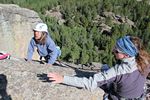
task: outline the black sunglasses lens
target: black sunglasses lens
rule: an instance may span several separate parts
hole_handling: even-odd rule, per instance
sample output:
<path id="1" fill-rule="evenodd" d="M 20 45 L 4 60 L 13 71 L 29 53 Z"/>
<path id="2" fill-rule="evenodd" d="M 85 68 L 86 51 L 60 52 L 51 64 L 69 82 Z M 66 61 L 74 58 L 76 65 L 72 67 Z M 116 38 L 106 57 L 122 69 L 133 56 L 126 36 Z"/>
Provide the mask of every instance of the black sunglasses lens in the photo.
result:
<path id="1" fill-rule="evenodd" d="M 119 53 L 116 49 L 114 52 L 115 53 Z"/>

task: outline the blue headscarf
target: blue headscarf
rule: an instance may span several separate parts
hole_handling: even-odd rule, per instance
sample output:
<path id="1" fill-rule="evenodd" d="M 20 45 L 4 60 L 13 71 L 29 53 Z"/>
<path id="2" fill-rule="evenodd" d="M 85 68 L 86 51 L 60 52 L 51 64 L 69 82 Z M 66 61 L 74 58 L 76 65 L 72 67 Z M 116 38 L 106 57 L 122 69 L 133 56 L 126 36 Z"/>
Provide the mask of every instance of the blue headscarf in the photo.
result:
<path id="1" fill-rule="evenodd" d="M 138 54 L 138 50 L 135 45 L 134 45 L 130 39 L 130 36 L 125 36 L 117 40 L 116 44 L 116 48 L 123 52 L 124 53 L 130 56 L 131 57 L 136 56 Z"/>

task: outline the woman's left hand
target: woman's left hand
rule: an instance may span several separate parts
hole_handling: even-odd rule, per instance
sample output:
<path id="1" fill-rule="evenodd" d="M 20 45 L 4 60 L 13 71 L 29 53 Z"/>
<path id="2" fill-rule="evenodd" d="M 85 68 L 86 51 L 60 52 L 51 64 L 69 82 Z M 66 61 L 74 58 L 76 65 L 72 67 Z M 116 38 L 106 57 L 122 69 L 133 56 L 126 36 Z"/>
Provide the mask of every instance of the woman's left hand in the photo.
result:
<path id="1" fill-rule="evenodd" d="M 52 80 L 52 83 L 62 83 L 64 79 L 65 78 L 61 75 L 57 73 L 48 73 L 47 76 L 48 77 L 51 82 Z"/>

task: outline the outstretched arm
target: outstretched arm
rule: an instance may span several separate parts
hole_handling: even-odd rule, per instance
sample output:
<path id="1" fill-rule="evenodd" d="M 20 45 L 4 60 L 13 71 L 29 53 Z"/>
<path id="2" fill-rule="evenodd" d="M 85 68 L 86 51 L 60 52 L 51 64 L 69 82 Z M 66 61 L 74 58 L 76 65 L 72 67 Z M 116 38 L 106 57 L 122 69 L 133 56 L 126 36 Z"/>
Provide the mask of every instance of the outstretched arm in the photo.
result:
<path id="1" fill-rule="evenodd" d="M 47 45 L 46 43 L 48 51 L 49 54 L 48 54 L 50 58 L 48 60 L 48 64 L 54 64 L 55 60 L 56 62 L 57 56 L 57 51 L 56 46 L 53 40 L 48 36 L 47 39 Z"/>
<path id="2" fill-rule="evenodd" d="M 27 61 L 31 61 L 32 59 L 33 54 L 34 50 L 34 47 L 35 43 L 33 38 L 32 38 L 29 44 L 27 54 Z"/>
<path id="3" fill-rule="evenodd" d="M 101 85 L 108 83 L 106 82 L 111 82 L 115 80 L 115 72 L 113 68 L 109 69 L 107 72 L 101 73 L 101 72 L 96 74 L 92 77 L 88 78 L 84 77 L 80 78 L 82 77 L 68 76 L 63 76 L 57 73 L 50 73 L 48 74 L 49 80 L 53 80 L 53 83 L 62 83 L 73 86 L 78 87 L 85 88 L 92 91 L 93 90 L 100 86 L 103 86 Z"/>

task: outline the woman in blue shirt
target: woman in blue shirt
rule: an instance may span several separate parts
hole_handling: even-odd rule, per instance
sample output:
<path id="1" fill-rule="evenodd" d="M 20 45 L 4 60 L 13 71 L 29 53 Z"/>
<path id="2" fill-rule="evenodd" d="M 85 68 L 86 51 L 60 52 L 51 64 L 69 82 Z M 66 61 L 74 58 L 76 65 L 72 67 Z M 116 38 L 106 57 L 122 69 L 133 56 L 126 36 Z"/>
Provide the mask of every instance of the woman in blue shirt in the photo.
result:
<path id="1" fill-rule="evenodd" d="M 51 65 L 54 64 L 54 63 L 56 60 L 59 55 L 60 57 L 61 52 L 59 47 L 58 49 L 58 45 L 57 47 L 54 42 L 49 35 L 48 30 L 48 28 L 46 24 L 44 23 L 38 23 L 33 30 L 34 32 L 34 38 L 33 36 L 29 44 L 28 48 L 27 57 L 27 61 L 31 61 L 32 59 L 33 53 L 35 49 L 36 46 L 37 50 L 37 51 L 40 56 L 40 58 L 44 57 L 47 63 Z"/>

